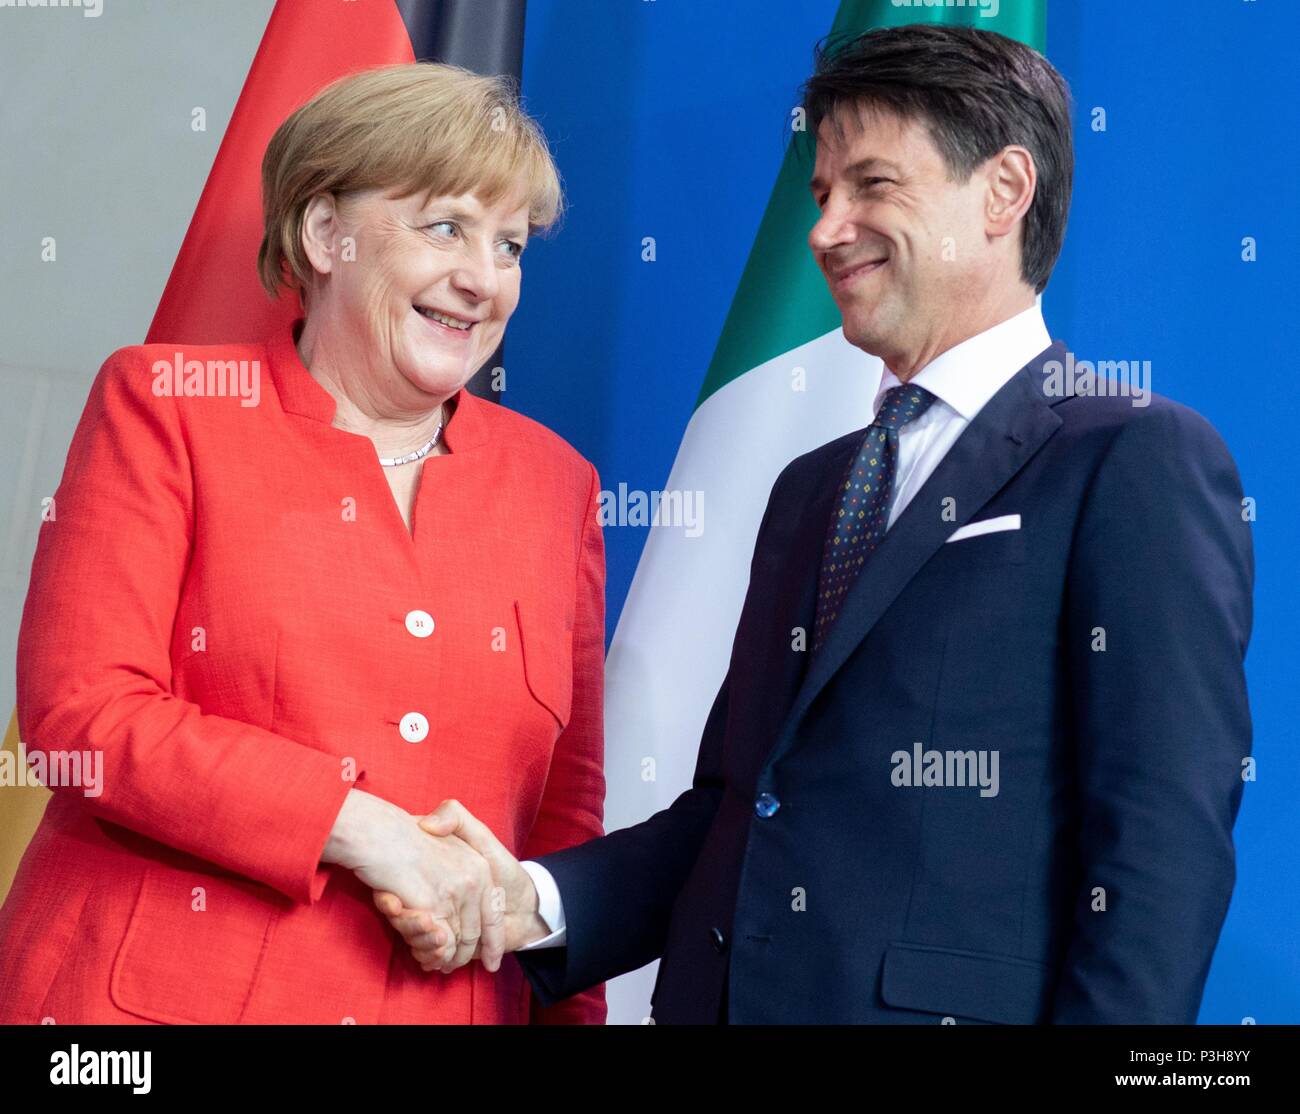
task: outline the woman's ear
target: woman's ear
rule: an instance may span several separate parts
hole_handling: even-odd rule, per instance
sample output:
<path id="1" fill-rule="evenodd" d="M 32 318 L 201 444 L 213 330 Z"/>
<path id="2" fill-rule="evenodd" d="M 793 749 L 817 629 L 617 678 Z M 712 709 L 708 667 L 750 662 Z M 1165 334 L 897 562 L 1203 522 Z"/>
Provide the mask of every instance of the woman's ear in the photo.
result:
<path id="1" fill-rule="evenodd" d="M 301 228 L 301 238 L 303 251 L 318 274 L 329 274 L 333 269 L 337 255 L 337 244 L 340 234 L 337 203 L 333 195 L 327 193 L 314 196 L 305 208 Z"/>

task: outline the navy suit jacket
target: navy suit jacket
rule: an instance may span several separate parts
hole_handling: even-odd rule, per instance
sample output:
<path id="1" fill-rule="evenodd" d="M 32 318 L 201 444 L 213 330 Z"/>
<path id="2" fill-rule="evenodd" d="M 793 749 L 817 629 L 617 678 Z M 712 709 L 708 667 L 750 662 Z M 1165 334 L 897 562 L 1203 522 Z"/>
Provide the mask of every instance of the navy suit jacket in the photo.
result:
<path id="1" fill-rule="evenodd" d="M 540 859 L 557 880 L 567 916 L 567 947 L 518 954 L 534 989 L 546 1004 L 662 957 L 652 1005 L 655 1022 L 802 1022 L 1193 1023 L 1235 878 L 1233 833 L 1251 732 L 1243 665 L 1250 631 L 1254 557 L 1238 474 L 1222 440 L 1200 415 L 1156 395 L 1142 408 L 1128 398 L 1073 395 L 1043 369 L 1066 354 L 1059 341 L 1011 378 L 969 425 L 869 558 L 818 655 L 797 650 L 796 628 L 812 631 L 820 558 L 837 486 L 864 433 L 847 435 L 793 461 L 776 480 L 759 533 L 728 671 L 704 728 L 693 787 L 646 822 Z M 998 753 L 998 794 L 972 787 L 896 785 L 894 754 L 925 750 Z M 1022 528 L 946 541 L 963 524 L 1018 513 Z"/>

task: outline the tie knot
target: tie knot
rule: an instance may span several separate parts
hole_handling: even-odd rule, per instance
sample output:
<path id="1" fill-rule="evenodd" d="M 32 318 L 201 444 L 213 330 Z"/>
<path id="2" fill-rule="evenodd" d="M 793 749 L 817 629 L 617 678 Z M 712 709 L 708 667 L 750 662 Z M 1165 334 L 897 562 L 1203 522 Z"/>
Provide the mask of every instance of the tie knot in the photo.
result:
<path id="1" fill-rule="evenodd" d="M 890 389 L 885 394 L 879 410 L 871 424 L 890 430 L 897 430 L 920 416 L 935 400 L 935 396 L 923 388 L 904 384 Z"/>

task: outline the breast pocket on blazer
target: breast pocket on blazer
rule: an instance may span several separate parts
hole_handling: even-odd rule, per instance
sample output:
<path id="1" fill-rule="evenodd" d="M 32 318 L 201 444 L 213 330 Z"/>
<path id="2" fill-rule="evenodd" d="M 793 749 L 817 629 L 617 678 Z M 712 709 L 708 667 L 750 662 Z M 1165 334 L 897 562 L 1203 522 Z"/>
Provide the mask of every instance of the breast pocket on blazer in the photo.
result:
<path id="1" fill-rule="evenodd" d="M 252 882 L 150 864 L 146 873 L 110 977 L 110 997 L 120 1009 L 154 1021 L 173 1024 L 238 1024 L 254 989 L 264 951 L 278 918 L 276 899 L 268 888 Z"/>
<path id="2" fill-rule="evenodd" d="M 1026 556 L 1024 530 L 1018 528 L 1001 530 L 961 537 L 956 540 L 944 542 L 939 553 L 948 561 L 974 566 L 1025 564 Z"/>
<path id="3" fill-rule="evenodd" d="M 572 630 L 566 627 L 562 619 L 551 614 L 530 601 L 516 600 L 514 605 L 519 629 L 525 679 L 531 695 L 552 713 L 562 729 L 570 719 L 572 696 Z"/>

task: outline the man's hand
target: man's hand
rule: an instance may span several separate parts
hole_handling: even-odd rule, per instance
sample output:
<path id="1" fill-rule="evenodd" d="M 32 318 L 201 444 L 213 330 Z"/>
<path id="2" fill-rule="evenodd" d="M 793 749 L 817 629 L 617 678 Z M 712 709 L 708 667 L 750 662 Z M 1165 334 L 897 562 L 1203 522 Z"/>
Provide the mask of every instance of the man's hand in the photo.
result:
<path id="1" fill-rule="evenodd" d="M 386 893 L 405 907 L 427 913 L 425 943 L 438 949 L 439 970 L 449 971 L 468 963 L 477 953 L 493 971 L 499 966 L 504 947 L 503 903 L 495 891 L 490 864 L 459 835 L 421 828 L 418 818 L 382 798 L 354 789 L 348 794 L 324 849 L 322 860 L 347 867 L 372 889 Z"/>
<path id="2" fill-rule="evenodd" d="M 375 903 L 411 948 L 414 957 L 424 969 L 448 972 L 477 956 L 489 972 L 499 969 L 503 951 L 508 953 L 549 934 L 549 928 L 539 915 L 537 894 L 532 879 L 489 829 L 456 800 L 446 800 L 418 823 L 431 837 L 461 839 L 487 862 L 493 885 L 486 905 L 502 935 L 501 951 L 489 950 L 487 932 L 476 949 L 458 932 L 448 941 L 449 925 L 440 922 L 435 910 L 405 903 L 398 893 L 380 891 L 375 894 Z"/>

